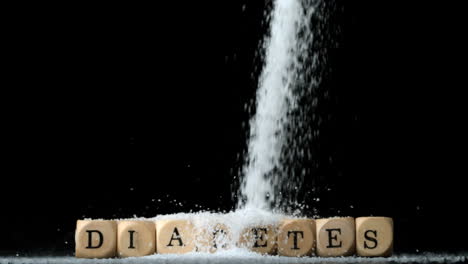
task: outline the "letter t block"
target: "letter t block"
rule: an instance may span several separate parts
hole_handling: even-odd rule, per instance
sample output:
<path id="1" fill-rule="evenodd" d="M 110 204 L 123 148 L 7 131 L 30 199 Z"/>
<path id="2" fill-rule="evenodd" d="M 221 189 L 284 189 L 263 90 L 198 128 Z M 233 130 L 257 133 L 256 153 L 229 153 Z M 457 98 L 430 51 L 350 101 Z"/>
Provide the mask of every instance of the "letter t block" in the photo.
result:
<path id="1" fill-rule="evenodd" d="M 300 257 L 304 256 L 308 256 L 312 254 L 315 248 L 315 231 L 316 233 L 315 221 L 311 219 L 287 219 L 283 220 L 278 230 L 278 236 L 277 240 L 278 246 L 278 254 L 283 256 Z"/>

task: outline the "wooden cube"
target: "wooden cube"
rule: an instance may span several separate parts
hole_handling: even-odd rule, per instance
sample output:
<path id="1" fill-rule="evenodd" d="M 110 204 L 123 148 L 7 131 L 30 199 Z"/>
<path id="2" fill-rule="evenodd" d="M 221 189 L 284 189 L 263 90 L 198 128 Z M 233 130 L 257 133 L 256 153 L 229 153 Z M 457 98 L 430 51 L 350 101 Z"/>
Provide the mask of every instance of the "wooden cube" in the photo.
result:
<path id="1" fill-rule="evenodd" d="M 174 219 L 172 220 L 160 220 L 156 221 L 156 249 L 157 253 L 164 254 L 181 254 L 190 252 L 195 251 L 194 234 L 194 229 L 192 223 L 188 220 Z"/>
<path id="2" fill-rule="evenodd" d="M 316 248 L 318 256 L 330 257 L 343 256 L 348 256 L 355 253 L 355 221 L 353 217 L 344 217 L 342 218 L 336 218 L 320 219 L 316 220 L 317 248 Z"/>
<path id="3" fill-rule="evenodd" d="M 393 222 L 392 218 L 384 217 L 360 217 L 356 219 L 356 248 L 358 256 L 390 256 L 393 251 Z"/>
<path id="4" fill-rule="evenodd" d="M 232 247 L 232 237 L 231 230 L 224 224 L 216 222 L 212 222 L 214 223 L 209 223 L 201 227 L 196 227 L 197 231 L 195 233 L 195 240 L 196 248 L 198 252 L 206 252 L 213 253 L 221 249 L 228 249 Z"/>
<path id="5" fill-rule="evenodd" d="M 150 255 L 155 253 L 156 236 L 155 223 L 148 221 L 119 221 L 117 225 L 117 253 L 119 257 L 134 257 L 141 256 Z"/>
<path id="6" fill-rule="evenodd" d="M 75 242 L 76 246 L 75 251 L 75 256 L 79 258 L 108 258 L 115 257 L 117 246 L 117 224 L 115 221 L 97 220 L 78 220 L 75 235 Z"/>
<path id="7" fill-rule="evenodd" d="M 277 240 L 278 248 L 278 254 L 284 256 L 292 256 L 296 257 L 307 256 L 311 255 L 314 250 L 315 246 L 315 221 L 311 219 L 286 219 L 288 220 L 283 220 L 278 229 L 278 236 Z"/>
<path id="8" fill-rule="evenodd" d="M 241 233 L 240 232 L 239 245 L 241 247 L 247 248 L 250 250 L 263 254 L 272 254 L 276 253 L 277 246 L 276 245 L 276 236 L 277 228 L 273 226 L 269 225 L 261 225 L 257 226 L 253 226 L 243 229 Z"/>

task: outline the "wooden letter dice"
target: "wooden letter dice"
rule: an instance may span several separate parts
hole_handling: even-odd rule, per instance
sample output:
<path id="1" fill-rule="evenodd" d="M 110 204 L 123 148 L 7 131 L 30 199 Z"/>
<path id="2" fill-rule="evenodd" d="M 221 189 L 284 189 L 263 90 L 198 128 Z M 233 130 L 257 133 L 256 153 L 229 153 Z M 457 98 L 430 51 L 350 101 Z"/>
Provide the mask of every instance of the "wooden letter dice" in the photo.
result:
<path id="1" fill-rule="evenodd" d="M 117 228 L 117 237 L 118 241 L 117 246 L 117 252 L 119 257 L 132 257 L 150 255 L 155 253 L 155 243 L 156 238 L 155 223 L 147 221 L 119 221 Z"/>
<path id="2" fill-rule="evenodd" d="M 231 242 L 232 244 L 232 237 L 230 229 L 225 225 L 221 223 L 214 222 L 206 227 L 201 228 L 197 230 L 195 239 L 196 243 L 197 251 L 202 252 L 208 252 L 213 253 L 221 249 L 228 249 L 232 247 Z"/>
<path id="3" fill-rule="evenodd" d="M 246 228 L 242 231 L 240 236 L 239 243 L 240 246 L 262 254 L 274 254 L 276 251 L 276 228 L 273 226 L 267 225 L 269 226 L 254 226 Z"/>
<path id="4" fill-rule="evenodd" d="M 355 250 L 355 222 L 353 217 L 345 217 L 343 218 L 336 218 L 320 219 L 316 220 L 317 244 L 317 255 L 326 257 L 347 256 L 354 254 Z"/>
<path id="5" fill-rule="evenodd" d="M 156 223 L 156 241 L 157 253 L 166 254 L 180 254 L 195 251 L 194 234 L 194 229 L 192 223 L 188 220 L 157 220 Z"/>
<path id="6" fill-rule="evenodd" d="M 278 254 L 284 256 L 291 256 L 298 257 L 311 255 L 314 250 L 315 244 L 315 221 L 311 219 L 289 219 L 283 221 L 280 225 L 278 231 Z"/>
<path id="7" fill-rule="evenodd" d="M 77 258 L 108 258 L 116 256 L 117 240 L 117 224 L 115 221 L 95 220 L 78 220 L 76 229 L 75 238 L 76 249 L 75 254 Z"/>
<path id="8" fill-rule="evenodd" d="M 356 244 L 357 254 L 360 256 L 391 256 L 393 249 L 393 219 L 386 217 L 360 217 L 356 219 Z"/>

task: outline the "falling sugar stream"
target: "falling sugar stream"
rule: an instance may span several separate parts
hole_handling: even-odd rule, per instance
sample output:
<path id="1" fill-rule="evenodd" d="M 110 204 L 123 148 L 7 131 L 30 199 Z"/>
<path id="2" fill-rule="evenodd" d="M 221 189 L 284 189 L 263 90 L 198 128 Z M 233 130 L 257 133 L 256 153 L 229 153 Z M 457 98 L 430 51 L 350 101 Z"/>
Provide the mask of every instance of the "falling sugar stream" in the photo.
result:
<path id="1" fill-rule="evenodd" d="M 275 205 L 282 195 L 289 195 L 294 192 L 289 192 L 287 188 L 297 188 L 298 182 L 291 183 L 292 179 L 288 179 L 290 171 L 284 155 L 291 155 L 287 148 L 300 147 L 301 139 L 310 135 L 303 135 L 291 143 L 291 123 L 289 119 L 292 114 L 304 115 L 306 111 L 297 111 L 300 106 L 298 99 L 306 94 L 302 89 L 313 89 L 318 83 L 316 79 L 312 78 L 317 56 L 311 49 L 313 38 L 313 32 L 311 28 L 311 19 L 320 0 L 275 0 L 270 17 L 270 35 L 264 39 L 265 63 L 260 78 L 256 97 L 256 111 L 250 122 L 250 136 L 248 144 L 248 154 L 243 168 L 238 203 L 238 208 L 269 210 L 275 209 Z M 285 190 L 284 186 L 288 186 Z"/>

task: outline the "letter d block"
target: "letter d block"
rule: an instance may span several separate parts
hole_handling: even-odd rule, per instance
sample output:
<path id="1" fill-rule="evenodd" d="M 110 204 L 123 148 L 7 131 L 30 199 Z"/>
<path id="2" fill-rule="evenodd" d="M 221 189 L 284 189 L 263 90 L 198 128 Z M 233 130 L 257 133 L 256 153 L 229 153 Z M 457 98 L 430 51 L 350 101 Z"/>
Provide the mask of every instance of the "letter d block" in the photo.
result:
<path id="1" fill-rule="evenodd" d="M 254 226 L 246 228 L 242 231 L 240 236 L 239 243 L 241 247 L 247 248 L 255 252 L 263 254 L 274 254 L 277 248 L 276 241 L 276 230 L 275 226 Z"/>
<path id="2" fill-rule="evenodd" d="M 360 256 L 391 256 L 393 249 L 393 219 L 386 217 L 360 217 L 356 219 L 356 244 L 357 254 Z"/>
<path id="3" fill-rule="evenodd" d="M 192 223 L 188 220 L 157 220 L 156 223 L 156 241 L 157 253 L 164 254 L 181 254 L 190 252 L 195 251 L 195 245 L 193 236 L 194 230 Z"/>
<path id="4" fill-rule="evenodd" d="M 348 256 L 355 253 L 355 220 L 351 217 L 345 217 L 343 218 L 336 218 L 320 219 L 316 220 L 317 244 L 317 255 L 325 257 Z"/>
<path id="5" fill-rule="evenodd" d="M 281 222 L 278 231 L 278 254 L 284 256 L 298 257 L 311 255 L 314 250 L 315 246 L 315 231 L 316 233 L 315 221 L 311 219 L 288 219 Z"/>
<path id="6" fill-rule="evenodd" d="M 117 240 L 117 224 L 115 221 L 95 220 L 78 220 L 76 229 L 75 238 L 76 250 L 74 255 L 78 258 L 110 258 L 116 256 Z"/>
<path id="7" fill-rule="evenodd" d="M 133 257 L 149 255 L 154 254 L 155 250 L 156 238 L 155 223 L 148 221 L 119 221 L 118 224 L 118 235 L 117 252 L 119 257 Z"/>

